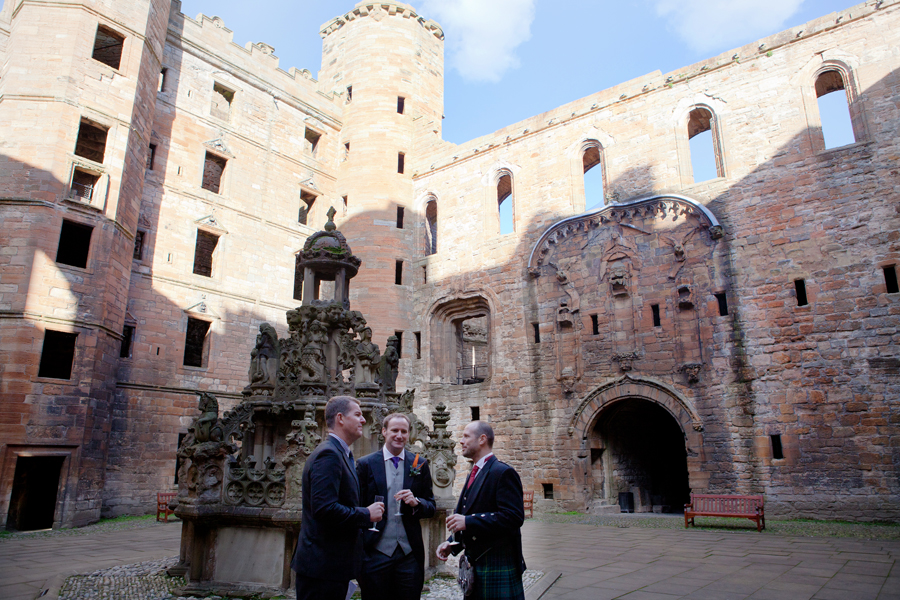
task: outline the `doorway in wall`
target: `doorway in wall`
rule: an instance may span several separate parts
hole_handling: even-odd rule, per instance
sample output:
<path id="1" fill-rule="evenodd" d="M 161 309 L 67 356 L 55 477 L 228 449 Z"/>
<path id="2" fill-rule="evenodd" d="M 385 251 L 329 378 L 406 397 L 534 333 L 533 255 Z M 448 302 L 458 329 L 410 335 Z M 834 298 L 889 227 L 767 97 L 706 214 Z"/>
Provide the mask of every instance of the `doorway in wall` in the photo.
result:
<path id="1" fill-rule="evenodd" d="M 20 456 L 17 458 L 6 528 L 22 531 L 29 531 L 53 528 L 61 471 L 66 456 Z"/>

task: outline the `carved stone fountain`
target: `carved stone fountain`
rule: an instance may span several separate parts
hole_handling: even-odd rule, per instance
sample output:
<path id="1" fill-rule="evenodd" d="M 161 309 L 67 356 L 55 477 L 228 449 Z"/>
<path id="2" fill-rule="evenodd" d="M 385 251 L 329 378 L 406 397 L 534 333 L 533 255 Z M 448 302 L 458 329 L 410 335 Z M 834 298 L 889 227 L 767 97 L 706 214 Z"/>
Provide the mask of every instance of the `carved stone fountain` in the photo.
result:
<path id="1" fill-rule="evenodd" d="M 398 358 L 397 339 L 392 335 L 383 354 L 371 340 L 372 332 L 361 312 L 349 310 L 349 280 L 357 274 L 360 262 L 332 221 L 335 211 L 331 208 L 325 229 L 309 237 L 298 259 L 304 275 L 301 306 L 286 312 L 290 336 L 280 339 L 271 324 L 261 323 L 254 350 L 250 353 L 249 384 L 243 391 L 243 401 L 220 417 L 217 399 L 209 393 L 200 393 L 199 413 L 177 453 L 181 460 L 176 515 L 183 520 L 180 562 L 170 573 L 184 575 L 189 582 L 183 593 L 251 594 L 282 591 L 291 585 L 290 563 L 301 524 L 301 481 L 305 460 L 325 434 L 323 409 L 329 397 L 346 394 L 358 398 L 369 423 L 364 436 L 353 445 L 354 454 L 360 457 L 380 447 L 380 424 L 385 415 L 402 411 L 413 421 L 409 448 L 429 459 L 438 505 L 449 505 L 457 460 L 447 428 L 449 414 L 442 404 L 432 413 L 433 429 L 429 429 L 413 412 L 414 391 L 396 392 Z M 423 527 L 428 558 L 443 535 L 444 510 Z"/>

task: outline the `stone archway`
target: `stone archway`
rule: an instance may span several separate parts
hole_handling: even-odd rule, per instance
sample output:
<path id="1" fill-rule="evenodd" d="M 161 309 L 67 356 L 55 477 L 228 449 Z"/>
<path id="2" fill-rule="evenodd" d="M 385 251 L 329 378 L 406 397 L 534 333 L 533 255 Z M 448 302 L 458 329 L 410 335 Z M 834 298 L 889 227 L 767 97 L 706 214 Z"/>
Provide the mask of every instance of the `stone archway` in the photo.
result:
<path id="1" fill-rule="evenodd" d="M 702 423 L 694 407 L 672 388 L 652 379 L 634 378 L 627 375 L 600 386 L 577 407 L 569 432 L 579 443 L 577 459 L 581 467 L 585 505 L 594 510 L 618 511 L 618 496 L 620 492 L 631 493 L 636 511 L 678 511 L 688 499 L 689 491 L 703 491 L 707 486 L 707 478 L 702 471 L 703 457 Z"/>

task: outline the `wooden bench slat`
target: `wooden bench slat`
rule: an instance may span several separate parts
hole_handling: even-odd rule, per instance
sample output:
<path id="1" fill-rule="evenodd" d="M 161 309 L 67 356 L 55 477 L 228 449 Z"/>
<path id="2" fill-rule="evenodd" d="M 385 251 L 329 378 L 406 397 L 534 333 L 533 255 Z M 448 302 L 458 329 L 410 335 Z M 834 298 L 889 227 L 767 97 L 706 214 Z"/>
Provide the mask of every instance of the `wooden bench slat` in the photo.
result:
<path id="1" fill-rule="evenodd" d="M 746 518 L 756 522 L 758 532 L 765 528 L 764 509 L 764 496 L 759 495 L 751 496 L 716 494 L 691 494 L 691 502 L 685 505 L 685 526 L 694 525 L 694 517 L 703 516 Z"/>

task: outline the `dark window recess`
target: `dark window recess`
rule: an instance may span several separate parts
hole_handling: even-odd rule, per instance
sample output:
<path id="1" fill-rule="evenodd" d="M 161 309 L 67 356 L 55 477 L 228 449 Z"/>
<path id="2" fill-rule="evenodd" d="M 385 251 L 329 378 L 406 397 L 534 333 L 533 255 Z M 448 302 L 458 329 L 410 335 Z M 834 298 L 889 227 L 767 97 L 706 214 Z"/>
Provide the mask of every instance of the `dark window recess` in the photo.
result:
<path id="1" fill-rule="evenodd" d="M 211 115 L 223 119 L 228 119 L 230 115 L 230 110 L 234 97 L 234 91 L 227 88 L 215 82 L 214 86 L 211 104 Z"/>
<path id="2" fill-rule="evenodd" d="M 780 434 L 770 435 L 772 446 L 773 459 L 783 459 L 784 457 L 783 448 Z"/>
<path id="3" fill-rule="evenodd" d="M 471 417 L 472 421 L 476 421 L 480 420 L 480 407 L 476 406 L 472 406 L 471 408 L 470 406 L 471 412 Z"/>
<path id="4" fill-rule="evenodd" d="M 542 483 L 544 499 L 552 500 L 554 498 L 553 485 L 552 483 Z"/>
<path id="5" fill-rule="evenodd" d="M 599 335 L 599 324 L 598 315 L 594 314 L 596 315 L 591 315 L 592 331 L 592 335 Z"/>
<path id="6" fill-rule="evenodd" d="M 893 265 L 883 267 L 883 270 L 887 293 L 896 293 L 900 292 L 900 288 L 898 288 L 898 281 L 895 266 Z"/>
<path id="7" fill-rule="evenodd" d="M 431 255 L 436 254 L 437 250 L 438 217 L 437 208 L 437 202 L 433 200 L 427 202 L 425 214 L 426 221 L 425 226 L 425 255 Z"/>
<path id="8" fill-rule="evenodd" d="M 347 96 L 346 100 L 348 103 L 352 101 L 352 86 L 347 86 L 346 91 L 346 96 Z"/>
<path id="9" fill-rule="evenodd" d="M 402 357 L 402 347 L 403 331 L 395 331 L 394 334 L 397 338 L 397 345 L 398 359 Z"/>
<path id="10" fill-rule="evenodd" d="M 92 232 L 93 227 L 66 220 L 62 224 L 56 261 L 58 263 L 86 269 Z"/>
<path id="11" fill-rule="evenodd" d="M 397 212 L 396 227 L 399 229 L 403 229 L 404 223 L 404 214 L 405 210 L 404 207 L 397 207 Z"/>
<path id="12" fill-rule="evenodd" d="M 131 356 L 131 352 L 135 331 L 135 327 L 132 325 L 125 325 L 123 331 L 123 337 L 120 349 L 120 358 L 128 358 Z"/>
<path id="13" fill-rule="evenodd" d="M 207 336 L 210 326 L 209 322 L 189 317 L 186 331 L 184 357 L 184 366 L 203 367 L 205 360 Z"/>
<path id="14" fill-rule="evenodd" d="M 315 156 L 321 135 L 317 132 L 309 128 L 306 128 L 305 133 L 305 139 L 307 143 L 307 148 L 311 155 Z"/>
<path id="15" fill-rule="evenodd" d="M 303 270 L 300 266 L 300 256 L 299 253 L 295 256 L 295 267 L 293 291 L 293 299 L 298 300 L 302 300 L 303 272 Z"/>
<path id="16" fill-rule="evenodd" d="M 225 159 L 207 152 L 205 156 L 205 160 L 202 184 L 202 188 L 217 194 L 220 193 L 221 182 L 227 162 Z"/>
<path id="17" fill-rule="evenodd" d="M 159 75 L 158 82 L 158 92 L 164 92 L 166 89 L 166 80 L 168 72 L 168 68 L 162 68 Z"/>
<path id="18" fill-rule="evenodd" d="M 416 353 L 415 358 L 417 359 L 421 359 L 421 332 L 414 332 Z"/>
<path id="19" fill-rule="evenodd" d="M 104 160 L 105 150 L 107 139 L 107 130 L 103 128 L 83 120 L 80 123 L 74 154 L 101 164 Z"/>
<path id="20" fill-rule="evenodd" d="M 144 243 L 145 236 L 145 232 L 138 230 L 135 236 L 135 241 L 133 253 L 133 259 L 138 260 L 142 260 Z"/>
<path id="21" fill-rule="evenodd" d="M 660 307 L 657 303 L 651 306 L 653 325 L 655 327 L 661 327 Z"/>
<path id="22" fill-rule="evenodd" d="M 726 294 L 723 292 L 714 294 L 718 302 L 719 316 L 728 316 L 728 306 Z"/>
<path id="23" fill-rule="evenodd" d="M 405 106 L 405 98 L 403 97 L 398 97 L 397 100 L 397 113 L 400 114 L 404 114 Z"/>
<path id="24" fill-rule="evenodd" d="M 299 224 L 307 225 L 309 216 L 317 197 L 313 194 L 304 190 L 301 190 L 300 197 L 301 200 L 298 219 Z"/>
<path id="25" fill-rule="evenodd" d="M 195 248 L 195 253 L 193 269 L 193 273 L 211 278 L 212 272 L 212 267 L 213 255 L 220 237 L 202 230 L 198 230 Z"/>
<path id="26" fill-rule="evenodd" d="M 395 285 L 402 285 L 403 260 L 396 260 L 395 263 Z"/>
<path id="27" fill-rule="evenodd" d="M 184 439 L 187 435 L 186 433 L 179 433 L 175 456 L 176 456 L 175 463 L 175 472 L 174 483 L 177 487 L 178 483 L 178 473 L 180 469 L 181 463 L 181 458 L 178 456 L 177 449 L 181 447 Z"/>
<path id="28" fill-rule="evenodd" d="M 342 198 L 343 214 L 346 214 L 348 210 L 348 196 L 343 196 Z"/>
<path id="29" fill-rule="evenodd" d="M 540 332 L 539 323 L 532 323 L 533 333 L 533 337 L 534 343 L 540 343 L 541 339 L 540 338 Z"/>
<path id="30" fill-rule="evenodd" d="M 71 192 L 72 197 L 86 202 L 90 202 L 96 189 L 99 179 L 98 175 L 84 171 L 80 169 L 76 168 L 73 173 Z"/>
<path id="31" fill-rule="evenodd" d="M 805 282 L 802 278 L 794 281 L 796 293 L 797 303 L 798 306 L 804 306 L 808 305 L 808 301 Z"/>
<path id="32" fill-rule="evenodd" d="M 427 283 L 428 278 L 427 277 L 427 265 L 423 265 L 422 268 L 422 281 L 423 283 Z"/>
<path id="33" fill-rule="evenodd" d="M 146 169 L 150 170 L 154 170 L 156 148 L 156 144 L 150 144 L 147 157 Z"/>
<path id="34" fill-rule="evenodd" d="M 71 379 L 77 333 L 65 333 L 46 329 L 44 338 L 41 357 L 39 366 L 38 377 L 61 379 Z"/>
<path id="35" fill-rule="evenodd" d="M 400 175 L 404 173 L 405 165 L 405 154 L 403 153 L 398 153 L 398 162 L 397 171 Z"/>
<path id="36" fill-rule="evenodd" d="M 349 156 L 351 146 L 349 142 L 348 142 L 344 144 L 345 148 L 345 154 Z"/>
<path id="37" fill-rule="evenodd" d="M 119 69 L 124 45 L 124 37 L 109 28 L 99 25 L 97 31 L 93 49 L 92 58 L 115 69 Z"/>

